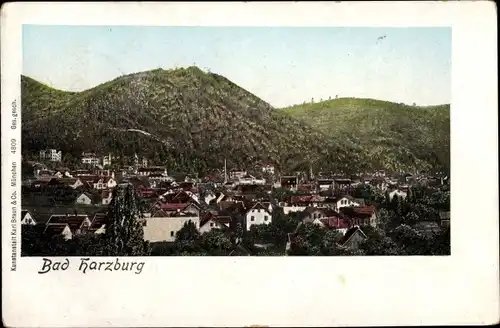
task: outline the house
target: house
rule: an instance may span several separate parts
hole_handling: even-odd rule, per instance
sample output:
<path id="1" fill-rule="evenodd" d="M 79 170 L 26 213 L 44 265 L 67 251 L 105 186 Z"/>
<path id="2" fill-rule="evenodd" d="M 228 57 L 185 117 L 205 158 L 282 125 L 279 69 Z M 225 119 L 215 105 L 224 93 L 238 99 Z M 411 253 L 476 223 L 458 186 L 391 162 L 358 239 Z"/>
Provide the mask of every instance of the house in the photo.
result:
<path id="1" fill-rule="evenodd" d="M 168 215 L 188 214 L 192 216 L 195 216 L 199 217 L 200 213 L 200 208 L 194 203 L 169 203 L 157 202 L 153 207 L 152 211 L 151 209 L 152 215 L 156 211 L 160 210 L 164 212 Z"/>
<path id="2" fill-rule="evenodd" d="M 347 196 L 343 196 L 337 199 L 336 204 L 336 209 L 338 212 L 341 208 L 346 207 L 354 207 L 362 205 L 356 201 L 353 197 L 346 195 Z"/>
<path id="3" fill-rule="evenodd" d="M 200 220 L 199 216 L 185 215 L 180 214 L 175 216 L 171 216 L 163 211 L 157 211 L 149 217 L 145 217 L 143 225 L 144 233 L 144 240 L 151 242 L 175 242 L 176 234 L 184 225 L 184 224 L 190 221 L 194 223 L 198 230 L 200 227 Z"/>
<path id="4" fill-rule="evenodd" d="M 275 173 L 275 165 L 271 163 L 264 163 L 262 166 L 262 172 L 268 174 L 274 175 Z"/>
<path id="5" fill-rule="evenodd" d="M 318 179 L 317 182 L 318 187 L 320 191 L 322 191 L 329 190 L 334 188 L 334 180 L 332 179 Z"/>
<path id="6" fill-rule="evenodd" d="M 111 166 L 113 157 L 112 158 L 112 154 L 109 154 L 102 157 L 104 158 L 102 160 L 103 166 Z"/>
<path id="7" fill-rule="evenodd" d="M 103 190 L 101 194 L 101 201 L 102 205 L 107 205 L 111 203 L 112 197 L 112 191 L 108 190 Z"/>
<path id="8" fill-rule="evenodd" d="M 211 203 L 212 201 L 217 199 L 216 195 L 212 190 L 205 192 L 205 194 L 203 198 L 204 201 L 207 205 Z"/>
<path id="9" fill-rule="evenodd" d="M 62 152 L 55 149 L 49 149 L 45 150 L 41 150 L 39 154 L 41 160 L 45 160 L 55 162 L 61 162 L 62 158 Z"/>
<path id="10" fill-rule="evenodd" d="M 84 193 L 79 194 L 75 200 L 75 204 L 90 205 L 92 205 L 92 195 L 89 194 L 85 192 L 82 192 Z"/>
<path id="11" fill-rule="evenodd" d="M 270 224 L 272 221 L 272 215 L 270 211 L 270 205 L 267 206 L 260 202 L 257 202 L 247 211 L 245 216 L 246 222 L 246 230 L 250 230 L 251 225 Z"/>
<path id="12" fill-rule="evenodd" d="M 85 169 L 79 169 L 74 172 L 74 176 L 76 177 L 85 176 L 90 176 L 94 174 L 89 170 Z"/>
<path id="13" fill-rule="evenodd" d="M 232 217 L 231 216 L 227 216 L 219 215 L 215 212 L 215 213 L 208 212 L 200 221 L 200 233 L 203 233 L 211 231 L 213 229 L 218 229 L 225 230 L 229 228 L 232 221 Z"/>
<path id="14" fill-rule="evenodd" d="M 106 230 L 107 216 L 105 213 L 96 213 L 92 219 L 91 224 L 88 230 L 88 232 L 97 234 L 101 234 L 105 233 Z"/>
<path id="15" fill-rule="evenodd" d="M 260 179 L 250 175 L 246 175 L 244 176 L 239 178 L 237 182 L 240 185 L 265 185 L 266 181 L 265 179 Z"/>
<path id="16" fill-rule="evenodd" d="M 159 174 L 164 176 L 167 177 L 168 175 L 166 167 L 162 166 L 153 166 L 151 167 L 144 167 L 138 168 L 137 173 L 138 176 L 147 176 L 147 177 L 153 174 L 156 176 Z"/>
<path id="17" fill-rule="evenodd" d="M 72 239 L 73 235 L 69 225 L 66 223 L 51 223 L 45 225 L 45 229 L 43 230 L 43 234 L 52 237 L 60 235 L 66 240 Z"/>
<path id="18" fill-rule="evenodd" d="M 281 188 L 289 189 L 293 191 L 296 191 L 298 186 L 298 177 L 296 176 L 283 176 L 281 177 L 280 178 L 280 184 L 279 184 Z"/>
<path id="19" fill-rule="evenodd" d="M 111 189 L 115 187 L 116 187 L 117 183 L 115 179 L 110 176 L 106 176 L 99 179 L 94 185 L 94 189 L 100 190 L 107 189 Z"/>
<path id="20" fill-rule="evenodd" d="M 246 176 L 247 175 L 247 171 L 245 169 L 235 168 L 233 169 L 231 169 L 229 173 L 229 178 L 232 180 L 238 180 Z"/>
<path id="21" fill-rule="evenodd" d="M 377 223 L 377 219 L 376 210 L 375 206 L 371 205 L 371 206 L 347 207 L 340 208 L 340 212 L 351 219 L 354 224 L 360 226 L 365 226 L 369 225 L 376 228 Z"/>
<path id="22" fill-rule="evenodd" d="M 361 230 L 359 226 L 354 226 L 348 230 L 339 242 L 339 245 L 347 248 L 356 250 L 359 249 L 360 244 L 364 242 L 367 238 L 367 237 L 363 231 Z"/>
<path id="23" fill-rule="evenodd" d="M 58 180 L 61 182 L 61 183 L 74 189 L 78 188 L 84 185 L 84 184 L 81 179 L 77 178 L 62 178 Z"/>
<path id="24" fill-rule="evenodd" d="M 389 191 L 389 198 L 392 202 L 392 200 L 394 197 L 395 196 L 399 196 L 397 197 L 405 199 L 407 196 L 407 192 L 401 189 L 396 188 L 395 190 Z"/>
<path id="25" fill-rule="evenodd" d="M 318 207 L 323 206 L 324 200 L 325 202 L 325 197 L 323 197 L 316 195 L 310 195 L 308 196 L 291 196 L 290 200 L 290 204 L 298 206 L 311 207 Z"/>
<path id="26" fill-rule="evenodd" d="M 322 227 L 336 230 L 344 235 L 348 229 L 352 227 L 352 221 L 346 216 L 332 209 L 326 208 L 319 208 L 309 207 L 301 213 L 303 223 L 311 223 L 316 224 Z"/>
<path id="27" fill-rule="evenodd" d="M 36 178 L 40 180 L 49 180 L 53 178 L 53 171 L 47 170 L 38 170 L 35 175 Z"/>
<path id="28" fill-rule="evenodd" d="M 87 214 L 54 214 L 50 216 L 48 222 L 47 220 L 47 225 L 52 224 L 67 224 L 71 230 L 72 236 L 85 233 L 87 231 L 91 224 Z"/>
<path id="29" fill-rule="evenodd" d="M 95 166 L 100 164 L 100 158 L 95 155 L 97 154 L 90 152 L 83 152 L 82 155 L 81 159 L 81 163 L 87 165 Z"/>
<path id="30" fill-rule="evenodd" d="M 351 187 L 352 181 L 353 183 L 352 179 L 346 178 L 336 178 L 334 179 L 335 189 L 344 190 L 350 187 Z"/>
<path id="31" fill-rule="evenodd" d="M 28 210 L 21 210 L 21 224 L 24 225 L 36 225 L 37 222 L 35 220 L 31 214 Z"/>

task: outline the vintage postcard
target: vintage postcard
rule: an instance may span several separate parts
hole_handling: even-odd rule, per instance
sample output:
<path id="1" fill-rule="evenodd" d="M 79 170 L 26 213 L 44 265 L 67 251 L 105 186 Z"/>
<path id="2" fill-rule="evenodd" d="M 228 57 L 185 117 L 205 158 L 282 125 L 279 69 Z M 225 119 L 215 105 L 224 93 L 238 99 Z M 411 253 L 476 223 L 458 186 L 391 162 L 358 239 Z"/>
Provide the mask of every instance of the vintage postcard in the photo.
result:
<path id="1" fill-rule="evenodd" d="M 4 323 L 8 326 L 39 327 L 58 326 L 298 326 L 498 323 L 498 220 L 496 152 L 496 35 L 494 6 L 489 3 L 298 3 L 102 3 L 12 3 L 2 7 L 2 224 Z"/>

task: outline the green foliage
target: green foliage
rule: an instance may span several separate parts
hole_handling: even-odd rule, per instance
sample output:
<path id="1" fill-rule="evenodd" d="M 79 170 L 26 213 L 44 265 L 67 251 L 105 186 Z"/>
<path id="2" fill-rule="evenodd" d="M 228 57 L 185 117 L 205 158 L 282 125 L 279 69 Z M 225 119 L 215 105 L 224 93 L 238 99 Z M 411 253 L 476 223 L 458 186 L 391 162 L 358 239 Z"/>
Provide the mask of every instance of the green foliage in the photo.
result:
<path id="1" fill-rule="evenodd" d="M 352 144 L 355 149 L 359 149 L 360 162 L 365 163 L 369 167 L 398 171 L 405 170 L 439 168 L 444 170 L 449 169 L 450 157 L 450 106 L 446 105 L 427 107 L 418 107 L 371 99 L 347 98 L 339 98 L 317 103 L 310 103 L 297 105 L 283 109 L 283 111 L 310 124 L 315 128 L 328 135 L 335 140 L 342 140 L 342 144 Z"/>
<path id="2" fill-rule="evenodd" d="M 322 133 L 313 129 L 307 124 L 273 108 L 268 104 L 220 75 L 204 72 L 193 66 L 187 69 L 165 70 L 156 70 L 126 75 L 82 92 L 71 93 L 53 89 L 25 76 L 21 77 L 23 114 L 22 137 L 23 153 L 30 154 L 48 147 L 62 149 L 64 158 L 68 155 L 76 157 L 83 151 L 91 150 L 102 153 L 112 152 L 121 157 L 131 156 L 136 153 L 168 166 L 170 170 L 204 174 L 207 170 L 222 166 L 225 158 L 229 166 L 247 165 L 263 161 L 274 161 L 282 171 L 308 167 L 312 163 L 331 161 L 341 166 L 352 156 L 349 148 L 340 148 Z"/>
<path id="3" fill-rule="evenodd" d="M 105 248 L 108 255 L 113 256 L 143 256 L 149 254 L 149 245 L 144 240 L 144 233 L 142 225 L 143 214 L 141 213 L 136 195 L 132 185 L 128 184 L 125 188 L 115 188 L 113 192 L 113 197 L 109 206 L 105 236 L 106 243 Z"/>

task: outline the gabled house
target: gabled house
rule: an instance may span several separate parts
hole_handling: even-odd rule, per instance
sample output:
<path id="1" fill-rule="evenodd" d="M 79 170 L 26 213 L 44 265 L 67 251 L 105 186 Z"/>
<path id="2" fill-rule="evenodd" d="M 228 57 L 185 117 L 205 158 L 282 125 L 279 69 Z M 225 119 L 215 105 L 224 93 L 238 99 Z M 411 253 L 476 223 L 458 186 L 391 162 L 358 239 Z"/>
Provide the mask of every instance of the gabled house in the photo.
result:
<path id="1" fill-rule="evenodd" d="M 391 201 L 394 197 L 395 196 L 399 196 L 397 197 L 405 199 L 407 196 L 407 191 L 401 190 L 403 189 L 394 189 L 390 191 L 389 192 L 389 198 Z"/>
<path id="2" fill-rule="evenodd" d="M 353 226 L 352 221 L 346 216 L 334 210 L 327 208 L 320 208 L 308 207 L 305 211 L 301 213 L 303 224 L 308 222 L 316 224 L 325 228 L 333 229 L 343 234 L 345 234 L 349 228 Z"/>
<path id="3" fill-rule="evenodd" d="M 360 205 L 356 200 L 356 199 L 352 197 L 347 195 L 348 196 L 343 196 L 338 198 L 336 202 L 336 209 L 338 212 L 341 208 L 346 207 L 353 207 L 360 206 Z"/>
<path id="4" fill-rule="evenodd" d="M 215 213 L 207 212 L 200 221 L 200 233 L 210 232 L 213 229 L 217 229 L 224 230 L 229 229 L 232 221 L 232 216 L 224 216 L 217 214 L 219 213 Z"/>
<path id="5" fill-rule="evenodd" d="M 82 192 L 77 196 L 75 200 L 75 204 L 90 205 L 92 205 L 92 195 L 88 194 L 90 193 Z"/>
<path id="6" fill-rule="evenodd" d="M 36 225 L 37 223 L 36 221 L 28 210 L 22 210 L 21 213 L 21 224 L 24 225 Z"/>
<path id="7" fill-rule="evenodd" d="M 67 178 L 62 178 L 58 181 L 61 183 L 74 189 L 78 188 L 84 185 L 80 178 L 69 178 L 65 177 Z"/>
<path id="8" fill-rule="evenodd" d="M 97 234 L 101 234 L 105 233 L 106 230 L 107 216 L 105 213 L 96 213 L 92 219 L 91 224 L 88 230 L 88 232 Z"/>
<path id="9" fill-rule="evenodd" d="M 81 156 L 81 163 L 87 165 L 95 166 L 100 164 L 101 160 L 100 159 L 95 153 L 89 152 L 83 152 Z"/>
<path id="10" fill-rule="evenodd" d="M 89 221 L 88 215 L 84 214 L 54 214 L 48 219 L 47 225 L 52 224 L 67 224 L 69 227 L 73 236 L 81 234 L 86 233 L 91 224 L 90 219 Z"/>
<path id="11" fill-rule="evenodd" d="M 270 224 L 272 221 L 272 215 L 269 210 L 269 206 L 267 206 L 260 202 L 257 202 L 247 211 L 245 216 L 246 222 L 246 230 L 250 230 L 251 225 Z"/>
<path id="12" fill-rule="evenodd" d="M 376 210 L 375 206 L 371 205 L 371 206 L 347 207 L 340 208 L 340 212 L 348 217 L 352 220 L 353 224 L 360 226 L 365 226 L 369 225 L 373 227 L 377 226 L 377 219 Z"/>
<path id="13" fill-rule="evenodd" d="M 358 227 L 360 226 L 354 226 L 348 230 L 340 241 L 339 240 L 339 245 L 347 248 L 356 250 L 359 249 L 360 244 L 364 242 L 367 238 L 367 237 L 363 231 Z"/>
<path id="14" fill-rule="evenodd" d="M 69 225 L 66 223 L 50 223 L 45 225 L 45 229 L 43 230 L 43 234 L 52 237 L 60 235 L 66 240 L 72 239 L 73 235 Z"/>
<path id="15" fill-rule="evenodd" d="M 151 211 L 152 214 L 156 210 L 160 210 L 164 211 L 168 215 L 178 215 L 182 214 L 185 215 L 189 215 L 199 217 L 200 213 L 200 207 L 194 203 L 169 203 L 157 202 Z"/>

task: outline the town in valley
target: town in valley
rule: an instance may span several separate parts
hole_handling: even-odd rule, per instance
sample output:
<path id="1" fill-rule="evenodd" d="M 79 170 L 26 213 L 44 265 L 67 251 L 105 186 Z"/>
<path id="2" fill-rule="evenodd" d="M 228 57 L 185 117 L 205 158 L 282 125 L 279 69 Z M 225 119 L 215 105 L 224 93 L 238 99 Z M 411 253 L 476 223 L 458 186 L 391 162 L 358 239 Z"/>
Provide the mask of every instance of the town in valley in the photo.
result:
<path id="1" fill-rule="evenodd" d="M 64 153 L 56 149 L 46 149 L 30 160 L 23 159 L 22 205 L 21 220 L 23 231 L 23 255 L 66 256 L 68 251 L 63 246 L 96 235 L 105 235 L 115 190 L 132 187 L 140 211 L 139 219 L 144 241 L 149 245 L 148 255 L 360 255 L 447 254 L 450 250 L 443 238 L 449 231 L 450 220 L 449 197 L 449 177 L 441 172 L 388 172 L 381 170 L 351 174 L 306 171 L 282 172 L 275 163 L 260 163 L 246 167 L 222 167 L 202 176 L 169 171 L 166 166 L 135 154 L 125 166 L 112 154 L 82 153 L 78 163 L 72 167 L 64 166 Z M 92 255 L 81 253 L 77 248 L 76 255 Z"/>

